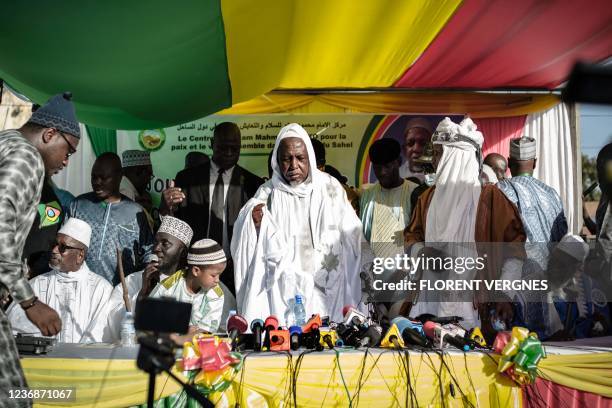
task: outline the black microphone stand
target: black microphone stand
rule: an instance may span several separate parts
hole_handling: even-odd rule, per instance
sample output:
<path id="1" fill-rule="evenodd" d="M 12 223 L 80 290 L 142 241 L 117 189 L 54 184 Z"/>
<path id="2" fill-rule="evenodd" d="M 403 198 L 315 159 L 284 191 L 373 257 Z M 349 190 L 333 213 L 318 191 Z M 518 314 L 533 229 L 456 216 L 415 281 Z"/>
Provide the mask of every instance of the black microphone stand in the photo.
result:
<path id="1" fill-rule="evenodd" d="M 155 380 L 157 375 L 164 372 L 181 385 L 186 394 L 197 401 L 202 407 L 211 408 L 215 406 L 206 397 L 199 392 L 190 384 L 184 382 L 169 370 L 175 363 L 174 349 L 175 351 L 174 343 L 168 337 L 161 337 L 157 334 L 139 336 L 138 341 L 140 347 L 137 359 L 137 366 L 142 370 L 149 374 L 147 405 L 148 408 L 153 408 L 155 396 Z"/>

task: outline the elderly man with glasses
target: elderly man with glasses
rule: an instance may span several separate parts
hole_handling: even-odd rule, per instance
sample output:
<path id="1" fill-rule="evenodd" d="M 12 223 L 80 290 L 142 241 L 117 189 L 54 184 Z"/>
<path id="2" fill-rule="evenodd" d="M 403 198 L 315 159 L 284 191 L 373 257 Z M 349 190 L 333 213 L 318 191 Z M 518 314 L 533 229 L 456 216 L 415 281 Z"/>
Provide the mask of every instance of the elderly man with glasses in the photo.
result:
<path id="1" fill-rule="evenodd" d="M 49 263 L 50 271 L 31 280 L 30 283 L 36 296 L 35 301 L 42 301 L 58 311 L 63 322 L 61 330 L 56 337 L 59 342 L 74 343 L 102 342 L 108 313 L 108 302 L 113 287 L 103 278 L 89 270 L 85 261 L 91 237 L 91 226 L 78 218 L 68 218 L 59 231 L 53 246 Z M 24 310 L 14 303 L 7 311 L 8 317 L 14 333 L 19 333 L 41 335 L 39 331 L 26 316 Z"/>

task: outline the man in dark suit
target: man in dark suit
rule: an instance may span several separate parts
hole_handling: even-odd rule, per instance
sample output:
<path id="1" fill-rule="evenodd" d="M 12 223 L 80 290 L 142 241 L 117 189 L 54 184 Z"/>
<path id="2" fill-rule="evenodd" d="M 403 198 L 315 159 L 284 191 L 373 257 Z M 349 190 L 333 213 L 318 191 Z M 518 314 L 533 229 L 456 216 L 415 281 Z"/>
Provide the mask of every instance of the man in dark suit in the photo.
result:
<path id="1" fill-rule="evenodd" d="M 228 259 L 227 269 L 221 276 L 222 282 L 235 294 L 233 267 L 230 257 L 230 245 L 232 237 L 233 226 L 240 210 L 247 201 L 252 197 L 263 182 L 261 178 L 237 165 L 240 154 L 241 142 L 240 130 L 235 123 L 225 122 L 216 126 L 213 134 L 212 145 L 213 154 L 210 162 L 180 171 L 176 176 L 176 182 L 162 192 L 162 201 L 160 211 L 161 215 L 172 215 L 187 222 L 194 231 L 193 241 L 209 238 L 221 243 Z"/>

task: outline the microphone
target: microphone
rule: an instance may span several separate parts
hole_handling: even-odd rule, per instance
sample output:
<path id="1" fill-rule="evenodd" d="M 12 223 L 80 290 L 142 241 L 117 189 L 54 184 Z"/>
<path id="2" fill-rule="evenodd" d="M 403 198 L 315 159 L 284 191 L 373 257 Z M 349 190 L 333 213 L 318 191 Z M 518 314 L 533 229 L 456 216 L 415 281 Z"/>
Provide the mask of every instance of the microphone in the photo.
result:
<path id="1" fill-rule="evenodd" d="M 344 320 L 344 324 L 349 325 L 359 326 L 365 324 L 367 320 L 367 317 L 353 306 L 351 305 L 346 305 L 343 309 Z"/>
<path id="2" fill-rule="evenodd" d="M 380 342 L 382 335 L 382 327 L 376 324 L 371 324 L 368 328 L 364 335 L 359 341 L 357 347 L 375 347 Z"/>
<path id="3" fill-rule="evenodd" d="M 401 322 L 405 322 L 403 324 L 412 329 L 418 332 L 421 336 L 425 337 L 425 333 L 423 329 L 423 325 L 421 322 L 417 321 L 413 321 L 409 319 L 402 316 L 398 316 L 393 319 L 392 318 L 391 324 L 396 324 Z"/>
<path id="4" fill-rule="evenodd" d="M 347 346 L 357 346 L 360 334 L 359 330 L 355 326 L 349 325 L 343 324 L 345 323 L 341 323 L 337 325 L 336 330 L 337 333 Z"/>
<path id="5" fill-rule="evenodd" d="M 256 319 L 251 322 L 250 328 L 254 336 L 254 351 L 259 352 L 261 351 L 262 343 L 262 330 L 264 326 L 264 322 L 260 319 Z"/>
<path id="6" fill-rule="evenodd" d="M 264 326 L 265 331 L 264 342 L 264 346 L 268 351 L 270 348 L 270 331 L 278 329 L 278 320 L 273 314 L 265 319 Z"/>
<path id="7" fill-rule="evenodd" d="M 405 342 L 411 344 L 425 348 L 431 348 L 431 344 L 425 336 L 425 334 L 421 326 L 413 324 L 410 320 L 402 317 L 397 317 L 392 320 L 392 324 L 396 325 L 402 337 Z M 421 329 L 420 331 L 415 327 L 419 327 Z"/>
<path id="8" fill-rule="evenodd" d="M 237 314 L 235 314 L 228 319 L 227 326 L 227 332 L 229 335 L 231 343 L 233 350 L 236 346 L 236 339 L 238 335 L 244 333 L 248 328 L 248 324 L 245 318 Z"/>
<path id="9" fill-rule="evenodd" d="M 320 340 L 321 346 L 326 345 L 330 348 L 328 349 L 333 349 L 334 345 L 337 341 L 337 336 L 336 332 L 332 331 L 324 331 L 319 334 L 321 335 Z"/>
<path id="10" fill-rule="evenodd" d="M 442 349 L 445 344 L 449 344 L 460 350 L 464 351 L 468 351 L 469 347 L 463 338 L 457 336 L 451 331 L 443 327 L 439 324 L 431 321 L 426 321 L 423 327 L 426 335 L 435 342 L 439 343 L 438 347 Z"/>
<path id="11" fill-rule="evenodd" d="M 302 330 L 300 326 L 292 326 L 289 328 L 290 340 L 290 348 L 293 350 L 298 350 L 301 344 L 300 339 L 302 332 Z"/>
<path id="12" fill-rule="evenodd" d="M 476 344 L 476 347 L 483 348 L 488 348 L 486 341 L 479 327 L 474 327 L 468 331 L 467 335 L 466 335 L 472 342 Z"/>
<path id="13" fill-rule="evenodd" d="M 318 332 L 319 326 L 320 328 L 322 324 L 320 314 L 316 314 L 311 317 L 302 328 L 302 332 L 304 333 L 308 333 L 312 331 L 317 330 Z"/>
<path id="14" fill-rule="evenodd" d="M 397 326 L 398 325 L 393 324 L 389 329 L 385 335 L 381 342 L 381 347 L 386 348 L 390 348 L 401 349 L 405 347 L 404 342 L 402 337 Z"/>
<path id="15" fill-rule="evenodd" d="M 285 330 L 270 330 L 270 350 L 275 351 L 289 351 L 290 347 L 289 331 Z"/>

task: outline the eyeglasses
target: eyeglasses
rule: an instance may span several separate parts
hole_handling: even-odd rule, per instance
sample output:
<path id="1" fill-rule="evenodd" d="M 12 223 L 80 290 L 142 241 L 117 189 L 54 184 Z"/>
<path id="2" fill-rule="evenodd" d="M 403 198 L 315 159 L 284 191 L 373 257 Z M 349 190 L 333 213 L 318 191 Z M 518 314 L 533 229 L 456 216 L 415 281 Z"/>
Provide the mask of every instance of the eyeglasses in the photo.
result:
<path id="1" fill-rule="evenodd" d="M 82 250 L 82 248 L 79 248 L 63 244 L 56 241 L 53 245 L 52 248 L 54 248 L 57 246 L 60 253 L 63 254 L 67 252 L 65 251 L 72 250 Z"/>
<path id="2" fill-rule="evenodd" d="M 60 134 L 67 144 L 69 148 L 69 150 L 67 154 L 66 155 L 66 159 L 67 159 L 77 151 L 73 146 L 68 140 L 64 133 L 59 130 L 54 128 L 54 130 Z"/>

